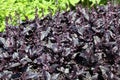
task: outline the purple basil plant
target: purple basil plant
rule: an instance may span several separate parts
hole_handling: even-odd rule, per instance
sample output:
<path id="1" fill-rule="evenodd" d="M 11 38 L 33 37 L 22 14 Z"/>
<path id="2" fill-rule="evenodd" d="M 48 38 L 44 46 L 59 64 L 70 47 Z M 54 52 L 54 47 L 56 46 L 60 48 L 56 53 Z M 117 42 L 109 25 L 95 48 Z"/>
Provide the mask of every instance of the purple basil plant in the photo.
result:
<path id="1" fill-rule="evenodd" d="M 37 16 L 34 20 L 30 21 L 29 20 L 23 23 L 21 23 L 17 26 L 12 26 L 7 23 L 5 32 L 1 33 L 0 34 L 0 79 L 3 80 L 59 80 L 120 80 L 120 6 L 115 6 L 115 7 L 110 4 L 105 5 L 107 6 L 98 6 L 90 10 L 86 8 L 84 8 L 78 5 L 75 10 L 72 10 L 60 13 L 61 12 L 57 12 L 53 17 L 49 15 L 40 20 Z M 9 18 L 5 19 L 8 20 Z"/>

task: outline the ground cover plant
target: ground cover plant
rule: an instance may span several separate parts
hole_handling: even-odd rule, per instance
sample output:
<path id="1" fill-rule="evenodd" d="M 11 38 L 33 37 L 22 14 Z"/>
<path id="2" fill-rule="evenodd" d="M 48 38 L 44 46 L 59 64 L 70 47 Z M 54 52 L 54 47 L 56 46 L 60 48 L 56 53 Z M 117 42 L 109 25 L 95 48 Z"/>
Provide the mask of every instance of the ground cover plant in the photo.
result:
<path id="1" fill-rule="evenodd" d="M 8 16 L 6 19 L 6 28 L 5 32 L 1 33 L 0 34 L 0 77 L 1 79 L 5 79 L 18 80 L 16 79 L 24 80 L 28 80 L 32 79 L 39 80 L 107 80 L 119 80 L 120 78 L 120 6 L 114 6 L 109 3 L 105 6 L 98 6 L 90 10 L 86 8 L 82 8 L 79 4 L 75 10 L 71 10 L 66 12 L 60 13 L 59 11 L 53 16 L 50 14 L 42 19 L 39 19 L 38 15 L 37 14 L 37 9 L 36 11 L 36 15 L 34 20 L 27 20 L 23 23 L 21 23 L 17 26 L 12 26 L 9 22 L 10 18 Z"/>
<path id="2" fill-rule="evenodd" d="M 19 14 L 20 14 L 21 22 L 24 20 L 25 20 L 25 16 L 26 16 L 30 19 L 34 19 L 34 14 L 36 6 L 38 9 L 38 13 L 40 17 L 42 17 L 48 14 L 49 14 L 50 10 L 52 13 L 52 14 L 56 14 L 55 13 L 59 7 L 61 11 L 66 10 L 67 10 L 71 7 L 69 6 L 76 6 L 74 5 L 80 1 L 81 0 L 0 0 L 0 32 L 4 30 L 5 26 L 5 17 L 9 15 L 11 15 L 13 19 L 12 24 L 16 24 L 15 25 L 17 24 L 15 16 L 16 16 L 16 11 L 18 15 Z M 45 12 L 44 13 L 44 14 L 41 13 Z M 66 6 L 67 4 L 67 8 Z"/>
<path id="3" fill-rule="evenodd" d="M 71 9 L 69 8 L 74 8 L 75 4 L 81 4 L 86 7 L 87 5 L 87 7 L 91 7 L 97 4 L 98 5 L 103 5 L 107 3 L 107 1 L 110 1 L 108 0 L 0 0 L 0 32 L 3 31 L 4 31 L 5 25 L 5 17 L 9 15 L 11 15 L 13 19 L 12 20 L 14 21 L 11 21 L 12 25 L 14 24 L 15 25 L 19 22 L 17 22 L 15 17 L 17 13 L 21 14 L 19 15 L 21 19 L 20 19 L 21 21 L 20 22 L 24 21 L 26 19 L 25 16 L 26 16 L 30 19 L 34 19 L 34 13 L 36 6 L 38 9 L 39 18 L 40 17 L 42 17 L 48 14 L 49 14 L 50 10 L 54 16 L 55 12 L 56 14 L 56 10 L 57 12 L 59 7 L 60 11 L 67 10 Z M 117 2 L 120 0 L 113 0 L 114 2 L 117 1 Z M 45 12 L 44 13 L 44 14 L 41 13 Z"/>

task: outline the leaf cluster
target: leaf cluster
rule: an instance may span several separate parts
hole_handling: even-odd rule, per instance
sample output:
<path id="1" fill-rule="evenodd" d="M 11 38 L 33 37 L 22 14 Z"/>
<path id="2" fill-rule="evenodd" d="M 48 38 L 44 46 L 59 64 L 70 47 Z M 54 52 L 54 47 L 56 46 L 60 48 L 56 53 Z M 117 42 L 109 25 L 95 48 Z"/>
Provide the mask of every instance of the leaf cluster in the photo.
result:
<path id="1" fill-rule="evenodd" d="M 0 0 L 0 32 L 3 31 L 4 31 L 5 25 L 5 17 L 7 16 L 11 16 L 11 21 L 9 23 L 16 25 L 18 22 L 22 22 L 23 21 L 27 18 L 32 19 L 34 19 L 35 10 L 37 7 L 38 11 L 39 17 L 42 17 L 50 13 L 53 15 L 59 10 L 61 11 L 65 10 L 69 10 L 71 8 L 75 9 L 74 5 L 75 6 L 77 4 L 82 4 L 84 6 L 91 7 L 97 4 L 100 5 L 106 4 L 108 0 Z M 120 2 L 120 0 L 111 0 L 115 3 Z M 19 19 L 21 19 L 21 21 L 16 21 Z M 17 17 L 19 13 L 19 17 L 16 18 L 16 15 Z"/>
<path id="2" fill-rule="evenodd" d="M 84 8 L 80 6 L 77 6 L 75 10 L 71 10 L 63 13 L 58 12 L 53 16 L 46 16 L 42 19 L 39 18 L 36 13 L 36 18 L 33 20 L 27 20 L 23 23 L 21 23 L 17 26 L 11 26 L 8 22 L 10 18 L 6 18 L 6 26 L 6 31 L 2 33 L 0 33 L 0 79 L 3 80 L 7 80 L 11 79 L 16 80 L 32 80 L 30 79 L 39 80 L 88 80 L 86 79 L 95 80 L 120 80 L 120 21 L 120 7 L 118 6 L 114 6 L 110 4 L 109 4 L 105 6 L 97 6 L 97 7 L 90 10 L 87 9 L 89 8 Z"/>
<path id="3" fill-rule="evenodd" d="M 21 20 L 25 20 L 26 19 L 26 15 L 29 19 L 34 19 L 34 16 L 35 8 L 38 8 L 38 12 L 40 17 L 43 16 L 44 16 L 50 13 L 50 11 L 53 15 L 58 9 L 62 10 L 66 10 L 64 9 L 68 10 L 69 8 L 69 6 L 76 6 L 74 5 L 80 1 L 78 0 L 0 0 L 0 31 L 3 31 L 4 30 L 5 22 L 5 17 L 7 16 L 11 16 L 12 19 L 13 17 L 12 21 L 9 22 L 13 22 L 10 24 L 16 24 L 15 21 L 16 23 L 16 19 L 19 19 L 15 17 L 18 16 L 15 14 L 19 14 L 19 18 L 21 18 Z"/>

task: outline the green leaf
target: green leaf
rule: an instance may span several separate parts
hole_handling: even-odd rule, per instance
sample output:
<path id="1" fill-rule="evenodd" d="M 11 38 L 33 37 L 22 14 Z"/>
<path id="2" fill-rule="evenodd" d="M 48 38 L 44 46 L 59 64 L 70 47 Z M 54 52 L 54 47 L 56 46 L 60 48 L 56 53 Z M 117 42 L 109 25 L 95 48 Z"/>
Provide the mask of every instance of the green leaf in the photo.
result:
<path id="1" fill-rule="evenodd" d="M 92 5 L 97 4 L 99 4 L 101 0 L 88 0 L 92 2 Z"/>
<path id="2" fill-rule="evenodd" d="M 72 4 L 74 7 L 76 4 L 77 3 L 81 0 L 69 0 L 70 4 Z"/>

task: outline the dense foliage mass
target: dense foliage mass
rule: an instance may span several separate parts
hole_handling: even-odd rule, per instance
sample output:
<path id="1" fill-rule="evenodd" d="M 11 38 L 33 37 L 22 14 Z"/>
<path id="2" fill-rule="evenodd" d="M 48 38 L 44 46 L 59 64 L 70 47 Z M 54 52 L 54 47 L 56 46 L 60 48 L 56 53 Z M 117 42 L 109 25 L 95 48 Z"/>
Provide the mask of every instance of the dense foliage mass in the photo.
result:
<path id="1" fill-rule="evenodd" d="M 64 10 L 68 10 L 70 7 L 75 6 L 75 4 L 79 2 L 81 0 L 0 0 L 0 32 L 4 30 L 5 18 L 6 16 L 11 15 L 13 19 L 12 24 L 17 24 L 15 23 L 16 21 L 16 17 L 15 19 L 16 13 L 17 11 L 17 14 L 20 14 L 21 21 L 24 20 L 25 20 L 25 16 L 26 16 L 30 19 L 34 19 L 34 14 L 36 6 L 39 10 L 38 9 L 39 13 L 38 11 L 40 17 L 46 15 L 47 13 L 48 15 L 51 10 L 52 14 L 56 14 L 55 13 L 58 9 L 59 8 L 62 10 L 60 11 Z M 42 14 L 44 11 L 44 15 Z"/>
<path id="2" fill-rule="evenodd" d="M 63 13 L 58 12 L 53 16 L 49 15 L 43 18 L 44 19 L 39 19 L 37 13 L 35 20 L 31 21 L 27 21 L 23 23 L 22 23 L 18 26 L 13 26 L 9 25 L 7 21 L 6 24 L 6 30 L 5 32 L 0 34 L 0 78 L 3 79 L 13 79 L 13 80 L 17 79 L 26 80 L 30 79 L 47 80 L 102 80 L 119 80 L 120 78 L 120 7 L 118 6 L 114 7 L 110 4 L 109 4 L 105 6 L 100 6 L 95 8 L 91 10 L 90 11 L 85 8 L 80 7 L 82 6 L 78 6 L 77 5 L 76 10 L 72 10 L 67 12 L 63 12 Z M 8 21 L 9 17 L 5 19 Z"/>
<path id="3" fill-rule="evenodd" d="M 49 14 L 49 12 L 53 12 L 51 13 L 53 14 L 57 13 L 55 12 L 58 11 L 58 7 L 61 11 L 65 10 L 69 10 L 71 8 L 69 7 L 74 7 L 76 3 L 77 4 L 82 4 L 82 5 L 90 7 L 97 4 L 101 5 L 102 4 L 107 4 L 105 3 L 109 0 L 0 0 L 0 32 L 4 30 L 5 26 L 5 17 L 9 15 L 11 15 L 13 19 L 12 18 L 13 22 L 12 20 L 11 23 L 16 25 L 17 24 L 16 17 L 15 18 L 16 14 L 20 14 L 21 22 L 24 20 L 25 20 L 25 16 L 26 16 L 30 19 L 34 19 L 34 13 L 36 6 L 39 10 L 38 11 L 39 16 L 41 17 L 45 15 Z M 112 0 L 115 1 L 120 1 L 118 0 Z M 43 13 L 44 11 L 44 15 Z"/>

